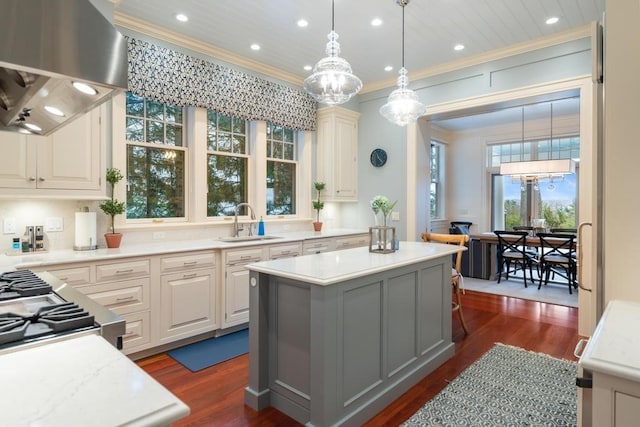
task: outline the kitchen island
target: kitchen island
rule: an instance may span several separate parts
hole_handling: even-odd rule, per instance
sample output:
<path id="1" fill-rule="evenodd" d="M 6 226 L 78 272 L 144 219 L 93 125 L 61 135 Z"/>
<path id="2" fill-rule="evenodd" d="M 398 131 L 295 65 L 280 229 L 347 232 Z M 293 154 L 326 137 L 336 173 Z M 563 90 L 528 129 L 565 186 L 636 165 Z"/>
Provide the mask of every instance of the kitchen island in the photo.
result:
<path id="1" fill-rule="evenodd" d="M 250 363 L 249 384 L 245 391 L 245 404 L 257 410 L 272 406 L 308 426 L 361 425 L 425 376 L 454 355 L 454 347 L 451 337 L 451 257 L 460 247 L 418 242 L 401 242 L 399 251 L 388 254 L 369 253 L 367 247 L 250 264 Z"/>

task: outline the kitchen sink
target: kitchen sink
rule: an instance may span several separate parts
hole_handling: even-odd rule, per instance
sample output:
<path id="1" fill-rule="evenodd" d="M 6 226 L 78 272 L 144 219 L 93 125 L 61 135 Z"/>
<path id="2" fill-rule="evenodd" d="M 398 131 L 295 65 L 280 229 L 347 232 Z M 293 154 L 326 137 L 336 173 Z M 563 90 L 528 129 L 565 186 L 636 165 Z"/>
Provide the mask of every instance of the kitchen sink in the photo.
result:
<path id="1" fill-rule="evenodd" d="M 263 235 L 261 236 L 247 236 L 229 237 L 225 237 L 219 238 L 220 241 L 233 243 L 235 242 L 240 243 L 238 242 L 259 241 L 277 239 L 282 238 L 278 236 L 273 236 Z"/>

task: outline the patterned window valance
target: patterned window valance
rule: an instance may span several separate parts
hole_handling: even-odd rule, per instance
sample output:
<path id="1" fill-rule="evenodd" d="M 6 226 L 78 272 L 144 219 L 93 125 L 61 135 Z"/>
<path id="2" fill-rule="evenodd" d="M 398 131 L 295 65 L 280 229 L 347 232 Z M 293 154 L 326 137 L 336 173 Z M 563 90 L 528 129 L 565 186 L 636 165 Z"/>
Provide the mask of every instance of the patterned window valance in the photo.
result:
<path id="1" fill-rule="evenodd" d="M 128 86 L 130 91 L 139 96 L 175 105 L 201 107 L 211 109 L 223 114 L 245 119 L 270 121 L 288 128 L 303 130 L 316 130 L 316 101 L 303 91 L 269 81 L 231 68 L 226 67 L 143 41 L 128 37 Z"/>

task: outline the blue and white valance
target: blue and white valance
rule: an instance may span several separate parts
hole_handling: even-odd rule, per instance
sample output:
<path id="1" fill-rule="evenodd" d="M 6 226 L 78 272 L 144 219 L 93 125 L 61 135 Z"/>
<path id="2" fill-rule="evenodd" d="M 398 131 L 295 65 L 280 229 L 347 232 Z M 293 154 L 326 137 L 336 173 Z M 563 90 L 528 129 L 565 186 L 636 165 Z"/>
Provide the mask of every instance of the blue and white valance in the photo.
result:
<path id="1" fill-rule="evenodd" d="M 223 114 L 245 119 L 269 121 L 286 127 L 301 130 L 316 130 L 317 105 L 315 100 L 305 92 L 233 69 L 147 42 L 128 37 L 128 89 L 138 96 L 174 105 L 201 107 L 211 109 Z"/>

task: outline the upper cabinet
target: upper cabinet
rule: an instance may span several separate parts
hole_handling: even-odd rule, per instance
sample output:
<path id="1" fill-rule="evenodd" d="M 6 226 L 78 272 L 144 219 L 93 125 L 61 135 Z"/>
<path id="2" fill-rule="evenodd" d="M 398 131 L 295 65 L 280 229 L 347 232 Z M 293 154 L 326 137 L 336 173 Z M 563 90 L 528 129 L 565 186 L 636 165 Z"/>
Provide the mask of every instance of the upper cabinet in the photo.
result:
<path id="1" fill-rule="evenodd" d="M 3 156 L 0 156 L 0 197 L 46 197 L 51 198 L 98 199 L 105 196 L 105 188 L 102 182 L 104 163 L 103 129 L 101 123 L 101 112 L 103 107 L 99 107 L 79 118 L 47 137 L 8 132 L 0 132 L 0 144 L 3 148 Z"/>
<path id="2" fill-rule="evenodd" d="M 340 107 L 333 106 L 318 110 L 317 151 L 317 181 L 325 182 L 326 187 L 322 198 L 327 201 L 357 201 L 357 146 L 359 113 Z"/>

